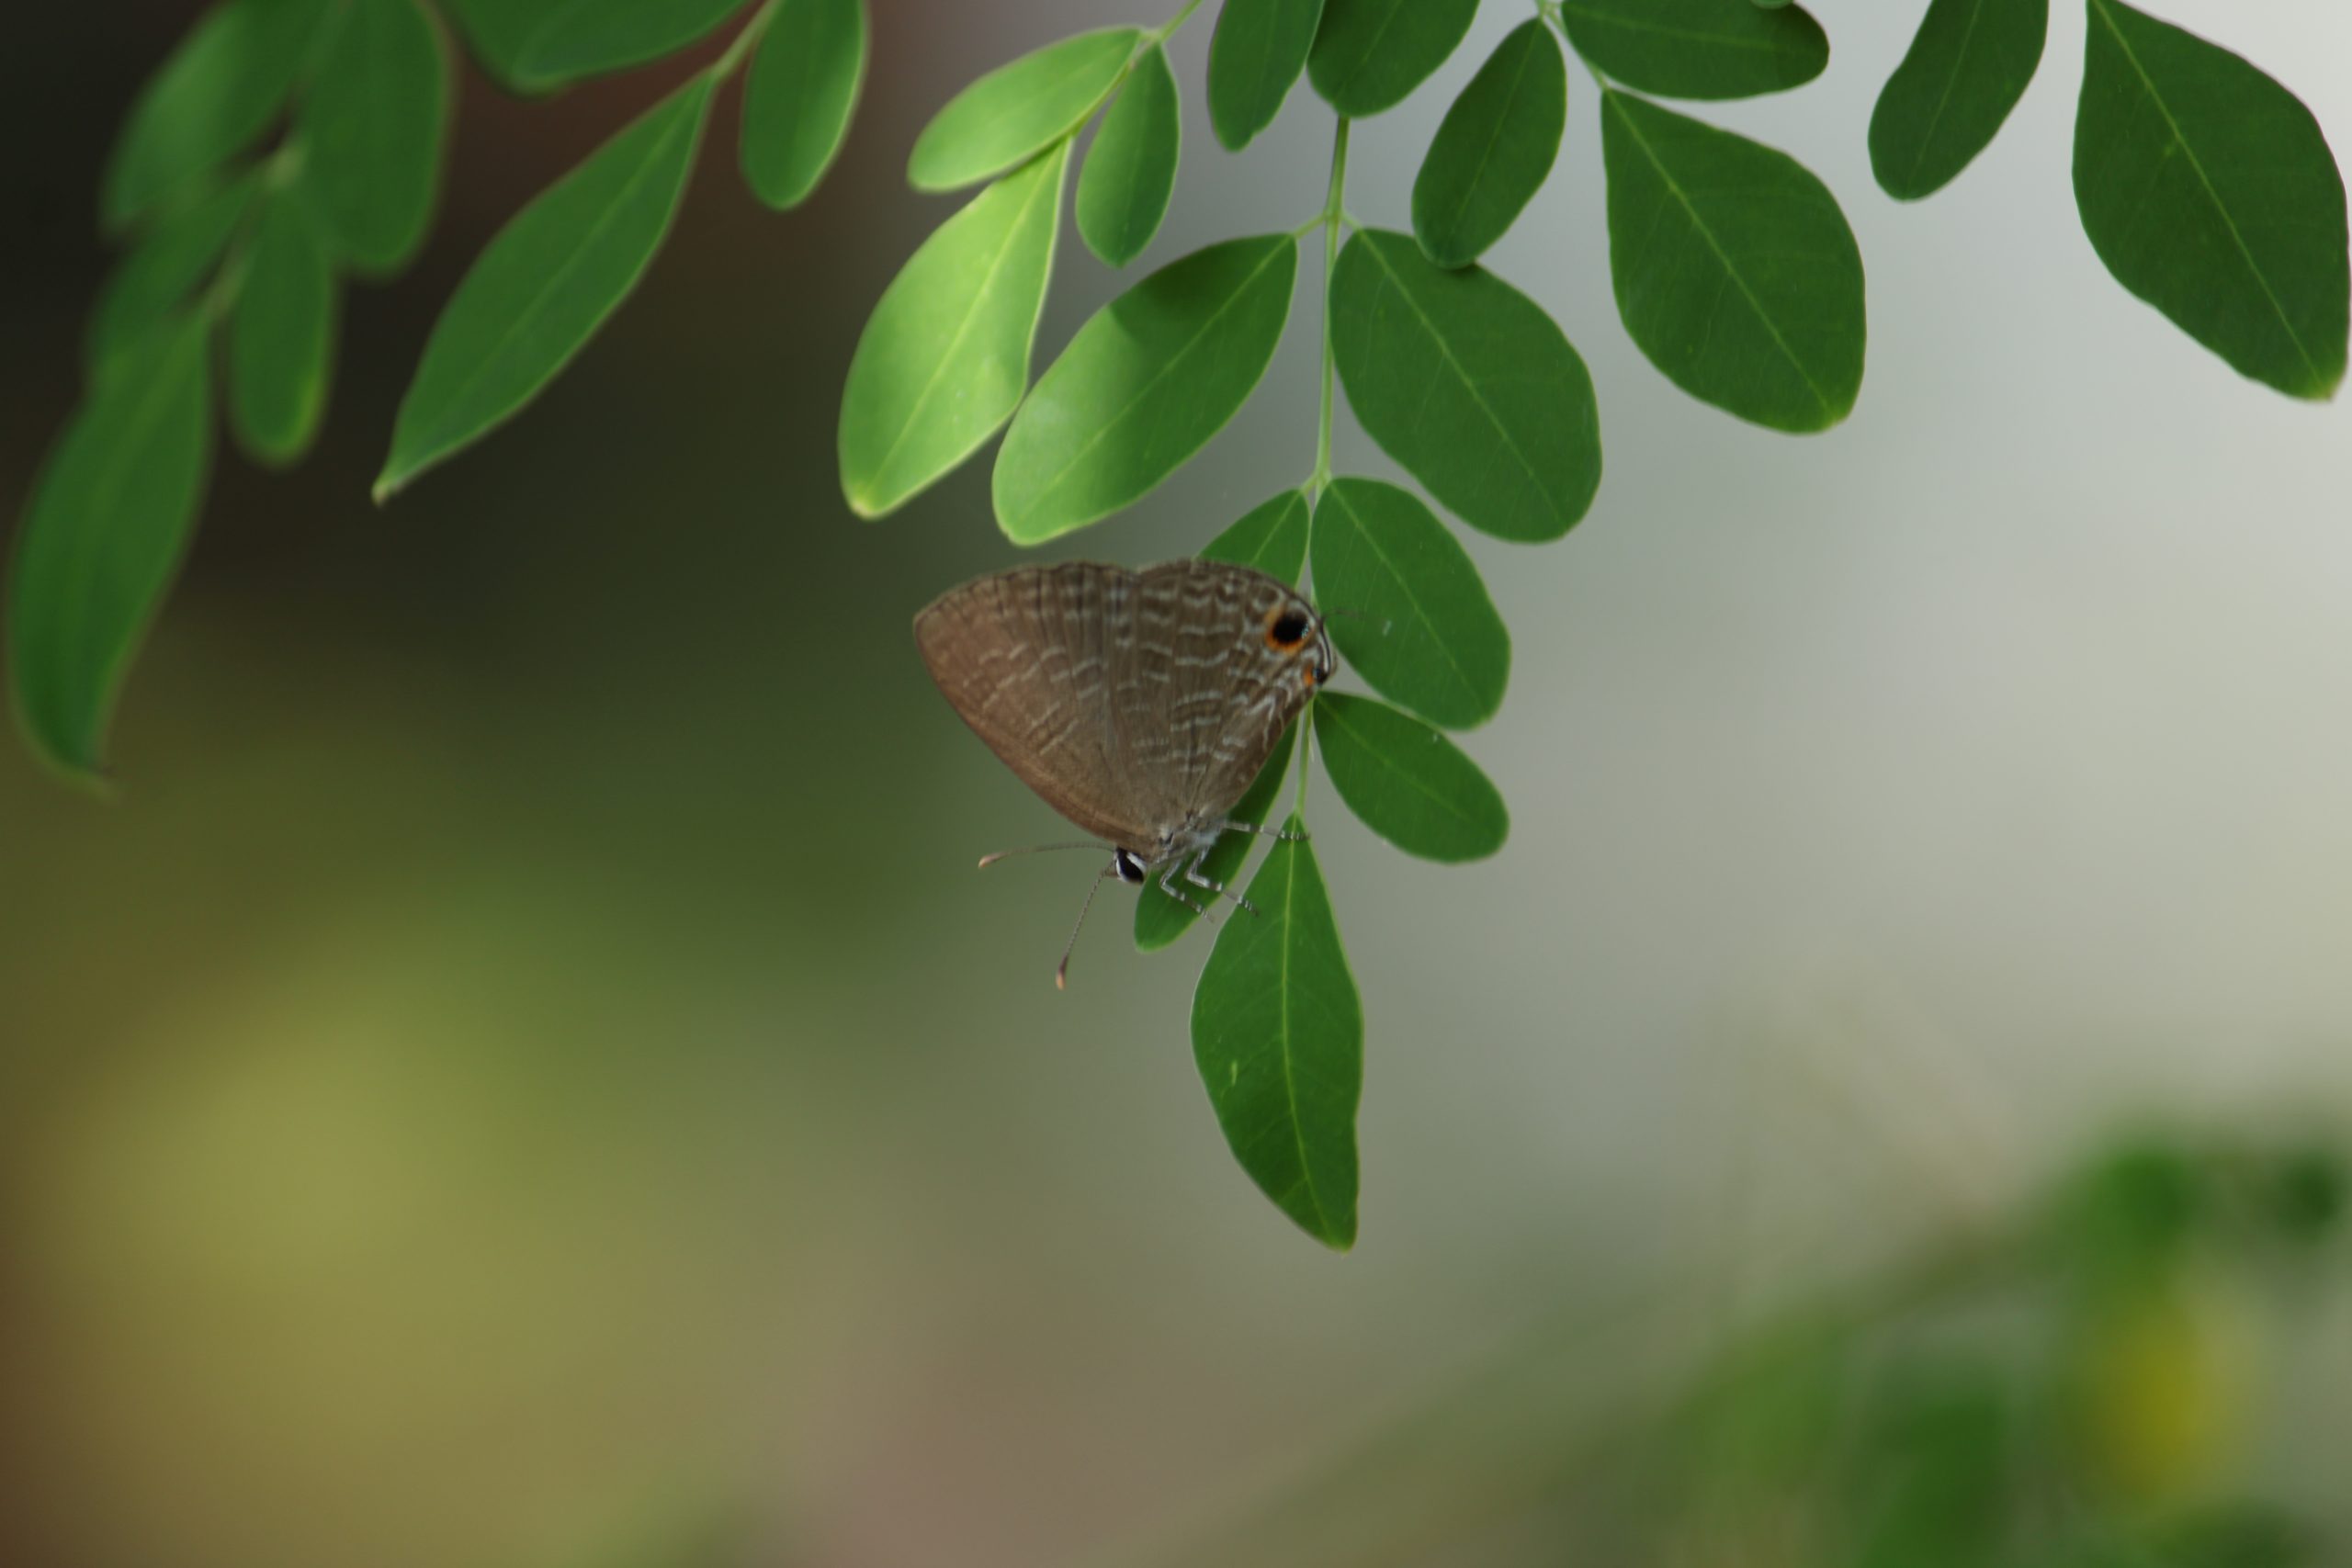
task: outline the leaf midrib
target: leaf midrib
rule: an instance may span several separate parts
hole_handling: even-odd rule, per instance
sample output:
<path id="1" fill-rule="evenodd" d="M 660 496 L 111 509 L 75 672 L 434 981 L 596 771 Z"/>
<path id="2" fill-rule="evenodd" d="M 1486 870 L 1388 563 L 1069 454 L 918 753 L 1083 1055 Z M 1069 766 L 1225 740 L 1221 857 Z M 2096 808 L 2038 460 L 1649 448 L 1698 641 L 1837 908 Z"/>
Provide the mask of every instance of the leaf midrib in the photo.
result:
<path id="1" fill-rule="evenodd" d="M 1485 146 L 1481 149 L 1476 165 L 1464 184 L 1449 224 L 1458 229 L 1481 182 L 1517 102 L 1528 67 L 1537 51 L 1533 43 L 1522 44 L 1516 70 L 1504 94 L 1500 111 L 1494 117 Z"/>
<path id="2" fill-rule="evenodd" d="M 1361 751 L 1388 775 L 1410 786 L 1414 792 L 1435 804 L 1464 827 L 1480 829 L 1484 825 L 1479 818 L 1460 808 L 1452 798 L 1430 788 L 1419 777 L 1396 763 L 1389 754 L 1369 741 L 1367 729 L 1352 726 L 1344 716 L 1348 708 L 1362 698 L 1334 702 L 1326 714 L 1327 721 L 1343 731 Z M 1441 734 L 1434 738 L 1442 744 L 1450 745 Z"/>
<path id="3" fill-rule="evenodd" d="M 1966 62 L 1969 49 L 1988 0 L 1967 0 L 1971 6 L 1968 19 L 1953 58 L 1952 68 L 1925 127 L 1909 174 L 1909 180 L 1916 183 L 1919 170 L 1925 164 L 1937 130 L 1954 94 Z"/>
<path id="4" fill-rule="evenodd" d="M 985 141 L 1009 121 L 1015 119 L 1020 109 L 1059 90 L 1089 71 L 1100 68 L 1101 62 L 1089 51 L 1072 49 L 1073 64 L 1044 81 L 1026 95 L 1012 97 L 1003 109 L 971 127 L 958 130 L 955 144 L 967 147 Z M 1026 155 L 1034 155 L 1068 133 L 1122 85 L 1131 71 L 1138 30 L 1129 28 L 1102 29 L 1102 35 L 1124 33 L 1130 58 L 1114 68 L 1110 80 L 1073 117 L 1039 140 Z M 916 179 L 920 188 L 934 192 L 950 190 L 986 177 L 989 173 L 1007 167 L 1004 163 L 974 172 L 958 171 L 944 180 L 934 175 Z M 923 153 L 922 143 L 940 122 L 936 118 L 918 140 L 917 159 Z M 1005 156 L 1016 166 L 1025 156 L 1018 150 Z M 1001 70 L 1014 70 L 1021 62 L 1015 62 Z"/>

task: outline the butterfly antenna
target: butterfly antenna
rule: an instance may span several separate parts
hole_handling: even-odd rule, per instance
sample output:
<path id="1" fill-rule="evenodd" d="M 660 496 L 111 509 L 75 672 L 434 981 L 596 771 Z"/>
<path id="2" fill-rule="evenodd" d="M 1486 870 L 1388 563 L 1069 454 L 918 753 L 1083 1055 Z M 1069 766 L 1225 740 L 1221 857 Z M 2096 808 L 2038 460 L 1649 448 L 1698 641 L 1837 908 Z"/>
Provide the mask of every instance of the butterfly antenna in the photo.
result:
<path id="1" fill-rule="evenodd" d="M 1115 846 L 1095 841 L 1074 841 L 1025 847 L 993 852 L 982 857 L 978 863 L 979 868 L 984 869 L 994 863 L 1011 858 L 1035 853 L 1082 849 L 1112 851 Z"/>
<path id="2" fill-rule="evenodd" d="M 1091 904 L 1102 883 L 1118 874 L 1116 860 L 1099 874 L 1096 881 L 1090 888 L 1055 974 L 1055 982 L 1057 990 L 1066 990 L 1067 971 L 1075 949 L 1075 945 Z"/>

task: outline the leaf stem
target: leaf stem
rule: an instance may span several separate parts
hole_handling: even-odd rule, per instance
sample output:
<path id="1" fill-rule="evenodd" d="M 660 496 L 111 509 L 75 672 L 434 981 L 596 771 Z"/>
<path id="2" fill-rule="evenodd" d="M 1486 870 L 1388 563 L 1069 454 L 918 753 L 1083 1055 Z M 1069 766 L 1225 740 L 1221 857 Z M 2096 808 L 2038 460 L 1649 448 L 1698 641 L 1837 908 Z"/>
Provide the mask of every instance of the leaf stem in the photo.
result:
<path id="1" fill-rule="evenodd" d="M 727 49 L 709 70 L 714 82 L 724 81 L 734 73 L 751 49 L 765 32 L 781 0 L 764 0 L 764 2 L 733 39 Z"/>
<path id="2" fill-rule="evenodd" d="M 1174 17 L 1159 28 L 1146 33 L 1144 40 L 1147 46 L 1155 46 L 1162 43 L 1179 30 L 1199 7 L 1204 0 L 1187 0 Z"/>
<path id="3" fill-rule="evenodd" d="M 1316 463 L 1306 486 L 1310 505 L 1318 501 L 1331 476 L 1331 450 L 1334 407 L 1335 364 L 1332 339 L 1331 279 L 1336 267 L 1340 231 L 1344 215 L 1343 199 L 1351 121 L 1345 115 L 1338 117 L 1326 207 L 1320 220 L 1324 230 L 1326 289 L 1323 309 L 1320 390 Z"/>

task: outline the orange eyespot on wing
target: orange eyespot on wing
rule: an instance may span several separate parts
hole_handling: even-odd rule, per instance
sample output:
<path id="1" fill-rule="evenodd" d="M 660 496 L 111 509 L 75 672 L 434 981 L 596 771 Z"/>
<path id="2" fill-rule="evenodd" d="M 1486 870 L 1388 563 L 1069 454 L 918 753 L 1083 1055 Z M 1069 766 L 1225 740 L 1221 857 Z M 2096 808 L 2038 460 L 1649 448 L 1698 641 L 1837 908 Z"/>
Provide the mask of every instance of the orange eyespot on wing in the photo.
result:
<path id="1" fill-rule="evenodd" d="M 1295 608 L 1279 606 L 1268 615 L 1265 635 L 1266 645 L 1276 651 L 1286 652 L 1295 651 L 1304 644 L 1313 628 L 1308 617 Z"/>

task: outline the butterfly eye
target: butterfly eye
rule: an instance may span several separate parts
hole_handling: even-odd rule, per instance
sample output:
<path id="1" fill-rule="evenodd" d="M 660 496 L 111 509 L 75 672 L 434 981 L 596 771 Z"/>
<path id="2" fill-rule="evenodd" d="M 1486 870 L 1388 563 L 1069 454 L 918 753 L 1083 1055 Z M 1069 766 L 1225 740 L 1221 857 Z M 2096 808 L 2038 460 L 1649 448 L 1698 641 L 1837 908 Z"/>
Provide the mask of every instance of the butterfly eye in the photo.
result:
<path id="1" fill-rule="evenodd" d="M 1309 625 L 1307 617 L 1294 608 L 1281 613 L 1268 625 L 1266 638 L 1269 647 L 1281 651 L 1290 651 L 1297 649 L 1306 638 Z"/>

